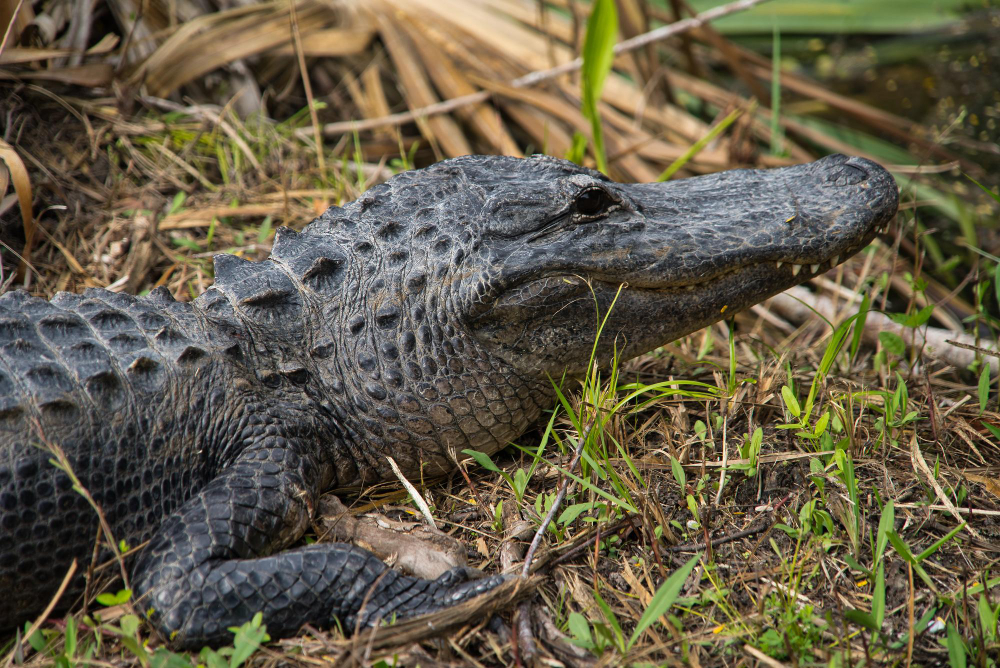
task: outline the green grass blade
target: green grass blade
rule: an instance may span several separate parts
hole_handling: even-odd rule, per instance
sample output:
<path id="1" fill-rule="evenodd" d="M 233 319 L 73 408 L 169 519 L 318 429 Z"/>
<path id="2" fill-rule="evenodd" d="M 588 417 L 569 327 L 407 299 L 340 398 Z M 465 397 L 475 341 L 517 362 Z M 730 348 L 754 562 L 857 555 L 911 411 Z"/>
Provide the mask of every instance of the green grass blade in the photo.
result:
<path id="1" fill-rule="evenodd" d="M 894 528 L 894 502 L 890 499 L 884 506 L 876 534 L 876 546 L 874 558 L 874 563 L 876 566 L 881 563 L 884 552 L 888 542 L 888 532 Z"/>
<path id="2" fill-rule="evenodd" d="M 954 624 L 948 623 L 947 628 L 946 645 L 948 650 L 949 664 L 950 668 L 966 668 L 967 664 L 967 657 L 965 647 L 961 637 Z"/>
<path id="3" fill-rule="evenodd" d="M 736 109 L 714 126 L 701 138 L 691 145 L 688 150 L 674 161 L 661 173 L 657 179 L 659 183 L 667 180 L 680 169 L 742 115 L 744 109 Z"/>
<path id="4" fill-rule="evenodd" d="M 598 110 L 598 105 L 605 80 L 612 67 L 614 56 L 613 50 L 618 30 L 618 17 L 614 0 L 595 0 L 587 25 L 582 55 L 581 82 L 582 112 L 591 121 L 595 158 L 599 170 L 607 174 L 607 162 L 603 139 L 600 114 Z"/>
<path id="5" fill-rule="evenodd" d="M 978 181 L 967 175 L 965 175 L 967 179 L 971 181 L 990 197 L 998 203 L 1000 203 L 1000 195 L 994 192 L 982 184 Z"/>
<path id="6" fill-rule="evenodd" d="M 628 643 L 628 648 L 632 647 L 646 629 L 654 622 L 667 612 L 677 599 L 687 578 L 702 556 L 700 553 L 693 557 L 665 580 L 657 590 L 638 623 L 635 630 Z"/>
<path id="7" fill-rule="evenodd" d="M 939 548 L 965 528 L 967 524 L 963 522 L 948 533 L 936 541 L 930 546 L 914 558 L 917 564 L 933 555 Z"/>

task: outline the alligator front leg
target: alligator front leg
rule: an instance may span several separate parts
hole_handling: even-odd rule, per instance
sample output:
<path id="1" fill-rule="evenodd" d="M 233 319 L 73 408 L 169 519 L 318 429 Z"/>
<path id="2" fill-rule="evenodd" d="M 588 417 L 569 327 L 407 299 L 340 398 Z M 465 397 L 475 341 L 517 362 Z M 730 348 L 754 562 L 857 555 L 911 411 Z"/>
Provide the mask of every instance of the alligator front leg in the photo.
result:
<path id="1" fill-rule="evenodd" d="M 317 465 L 282 438 L 273 438 L 272 442 L 250 449 L 163 523 L 134 569 L 133 581 L 138 609 L 151 612 L 151 620 L 175 646 L 190 648 L 220 644 L 232 638 L 227 628 L 247 622 L 259 610 L 274 637 L 292 635 L 305 623 L 325 627 L 339 623 L 345 630 L 430 612 L 461 602 L 493 588 L 504 579 L 499 576 L 469 581 L 458 568 L 435 580 L 424 580 L 397 573 L 366 550 L 344 544 L 317 544 L 277 553 L 302 535 L 321 484 Z"/>

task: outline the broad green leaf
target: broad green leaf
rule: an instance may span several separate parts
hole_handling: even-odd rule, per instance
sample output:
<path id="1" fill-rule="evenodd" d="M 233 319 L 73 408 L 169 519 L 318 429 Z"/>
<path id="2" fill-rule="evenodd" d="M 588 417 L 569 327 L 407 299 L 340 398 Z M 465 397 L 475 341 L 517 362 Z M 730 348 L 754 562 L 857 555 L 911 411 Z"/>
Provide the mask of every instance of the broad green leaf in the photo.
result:
<path id="1" fill-rule="evenodd" d="M 596 590 L 594 596 L 596 602 L 606 620 L 612 628 L 618 645 L 621 646 L 624 641 L 624 635 L 617 619 L 610 607 L 604 600 Z"/>
<path id="2" fill-rule="evenodd" d="M 575 639 L 583 643 L 588 647 L 592 646 L 593 642 L 588 620 L 581 614 L 577 612 L 573 612 L 569 614 L 568 627 Z"/>
<path id="3" fill-rule="evenodd" d="M 167 216 L 179 212 L 182 208 L 186 199 L 187 195 L 186 191 L 180 190 L 175 195 L 169 208 Z"/>
<path id="4" fill-rule="evenodd" d="M 898 357 L 904 356 L 905 350 L 905 344 L 902 338 L 893 332 L 883 331 L 878 333 L 878 337 L 884 348 L 889 352 Z"/>
<path id="5" fill-rule="evenodd" d="M 628 643 L 628 648 L 632 647 L 644 631 L 655 621 L 668 612 L 678 597 L 682 587 L 702 555 L 698 553 L 665 580 L 657 590 L 638 623 L 635 630 Z"/>
<path id="6" fill-rule="evenodd" d="M 907 562 L 915 565 L 916 561 L 908 546 L 898 535 L 894 530 L 886 531 L 886 536 L 898 554 Z"/>
<path id="7" fill-rule="evenodd" d="M 885 587 L 884 564 L 880 563 L 877 568 L 875 585 L 872 596 L 872 615 L 877 626 L 877 630 L 881 630 L 883 624 L 885 611 Z"/>
<path id="8" fill-rule="evenodd" d="M 994 284 L 995 294 L 998 304 L 1000 304 L 1000 263 L 997 263 L 995 267 L 994 274 Z"/>
<path id="9" fill-rule="evenodd" d="M 617 10 L 614 0 L 595 0 L 588 20 L 582 55 L 581 82 L 582 112 L 591 121 L 595 158 L 598 168 L 602 172 L 607 173 L 607 163 L 598 104 L 606 77 L 611 70 L 614 58 L 613 48 L 617 38 L 618 26 Z"/>
<path id="10" fill-rule="evenodd" d="M 487 454 L 471 449 L 466 449 L 461 452 L 468 455 L 477 461 L 478 464 L 484 468 L 492 472 L 500 472 L 500 469 L 495 465 Z"/>
<path id="11" fill-rule="evenodd" d="M 863 298 L 856 315 L 856 319 L 853 326 L 852 340 L 850 350 L 850 356 L 852 360 L 855 359 L 860 346 L 865 325 L 870 305 L 870 295 L 866 293 Z"/>
<path id="12" fill-rule="evenodd" d="M 64 635 L 65 641 L 65 647 L 64 652 L 67 657 L 75 657 L 77 646 L 77 626 L 75 618 L 69 614 L 66 618 L 66 627 Z"/>
<path id="13" fill-rule="evenodd" d="M 985 410 L 989 397 L 990 383 L 990 365 L 985 363 L 979 378 L 978 387 L 977 391 L 980 409 L 980 414 Z"/>
<path id="14" fill-rule="evenodd" d="M 781 388 L 782 397 L 786 406 L 793 416 L 797 418 L 801 416 L 801 409 L 797 399 L 790 388 L 786 385 Z"/>
<path id="15" fill-rule="evenodd" d="M 863 566 L 848 553 L 844 555 L 844 560 L 852 570 L 859 572 L 871 577 L 871 573 L 870 570 Z"/>
<path id="16" fill-rule="evenodd" d="M 573 133 L 572 144 L 565 155 L 565 159 L 578 164 L 582 164 L 585 156 L 587 141 L 586 136 L 578 131 Z"/>
<path id="17" fill-rule="evenodd" d="M 845 612 L 845 616 L 848 620 L 866 628 L 871 631 L 878 632 L 880 628 L 872 614 L 861 610 L 852 609 Z"/>
<path id="18" fill-rule="evenodd" d="M 127 614 L 122 616 L 119 621 L 122 631 L 128 636 L 134 636 L 138 629 L 140 620 L 135 614 Z"/>
<path id="19" fill-rule="evenodd" d="M 677 458 L 671 455 L 670 459 L 672 474 L 676 481 L 683 491 L 686 487 L 686 473 L 682 465 Z"/>
<path id="20" fill-rule="evenodd" d="M 884 552 L 888 542 L 888 532 L 894 528 L 894 502 L 890 499 L 884 506 L 877 530 L 876 539 L 875 561 L 876 565 L 881 563 Z"/>
<path id="21" fill-rule="evenodd" d="M 713 22 L 713 27 L 728 36 L 737 35 L 744 37 L 750 35 L 769 36 L 775 27 L 788 34 L 885 34 L 929 32 L 957 24 L 963 16 L 962 9 L 968 5 L 967 0 L 774 0 L 751 10 L 730 15 Z M 690 4 L 699 12 L 719 5 L 719 0 L 692 0 Z"/>
<path id="22" fill-rule="evenodd" d="M 911 314 L 897 313 L 886 314 L 895 322 L 909 328 L 915 328 L 921 326 L 927 322 L 934 309 L 934 304 L 929 304 L 915 313 Z"/>
<path id="23" fill-rule="evenodd" d="M 577 519 L 580 515 L 593 509 L 595 504 L 592 502 L 586 502 L 584 503 L 572 504 L 562 511 L 557 520 L 557 524 L 567 524 Z"/>
<path id="24" fill-rule="evenodd" d="M 914 558 L 918 564 L 931 556 L 943 545 L 950 540 L 962 530 L 966 527 L 967 523 L 963 522 L 933 543 L 921 553 Z"/>
<path id="25" fill-rule="evenodd" d="M 992 643 L 997 641 L 998 637 L 998 622 L 1000 622 L 1000 604 L 995 609 L 986 598 L 984 594 L 981 594 L 978 601 L 978 612 L 980 620 L 980 626 L 984 631 L 987 640 Z"/>
<path id="26" fill-rule="evenodd" d="M 828 427 L 831 418 L 831 414 L 827 412 L 820 416 L 820 417 L 816 424 L 814 432 L 814 436 L 817 438 L 821 436 L 825 432 Z"/>
<path id="27" fill-rule="evenodd" d="M 949 623 L 947 625 L 946 645 L 948 650 L 949 664 L 950 668 L 966 668 L 967 662 L 966 650 L 961 636 L 953 624 Z"/>
<path id="28" fill-rule="evenodd" d="M 268 642 L 270 638 L 266 631 L 266 626 L 262 624 L 262 613 L 258 611 L 250 621 L 237 628 L 230 628 L 235 634 L 233 652 L 229 664 L 229 668 L 239 668 L 260 646 L 262 642 Z"/>
<path id="29" fill-rule="evenodd" d="M 28 641 L 32 648 L 37 652 L 41 652 L 46 646 L 46 641 L 43 635 L 39 629 L 37 629 L 28 637 Z M 32 624 L 31 622 L 25 622 L 24 627 L 24 634 L 31 628 Z"/>

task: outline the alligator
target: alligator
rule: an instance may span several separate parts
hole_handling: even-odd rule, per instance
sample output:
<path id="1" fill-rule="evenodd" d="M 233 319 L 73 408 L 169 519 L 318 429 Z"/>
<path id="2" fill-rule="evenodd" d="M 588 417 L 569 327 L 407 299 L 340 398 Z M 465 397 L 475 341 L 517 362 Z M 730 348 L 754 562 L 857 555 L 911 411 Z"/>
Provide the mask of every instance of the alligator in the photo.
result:
<path id="1" fill-rule="evenodd" d="M 508 576 L 473 577 L 458 568 L 432 580 L 403 575 L 358 546 L 323 542 L 293 547 L 307 529 L 321 493 L 395 480 L 388 457 L 409 477 L 453 471 L 464 448 L 493 453 L 524 433 L 555 400 L 551 379 L 585 372 L 601 314 L 615 302 L 599 341 L 598 356 L 630 359 L 748 307 L 836 265 L 867 245 L 896 212 L 899 194 L 890 173 L 868 159 L 835 155 L 807 164 L 768 170 L 738 170 L 662 183 L 623 184 L 567 161 L 546 157 L 465 156 L 397 175 L 342 207 L 332 207 L 299 232 L 279 228 L 269 259 L 256 263 L 228 253 L 214 256 L 214 285 L 191 302 L 178 302 L 162 287 L 140 297 L 99 289 L 57 294 L 49 301 L 16 290 L 0 296 L 0 592 L 0 631 L 14 629 L 44 611 L 74 561 L 83 566 L 68 580 L 56 611 L 78 604 L 87 586 L 86 570 L 108 534 L 134 547 L 148 541 L 129 568 L 135 606 L 178 648 L 226 643 L 233 628 L 261 611 L 271 637 L 291 636 L 305 624 L 352 629 L 439 610 L 489 591 Z M 61 451 L 64 467 L 51 463 Z"/>

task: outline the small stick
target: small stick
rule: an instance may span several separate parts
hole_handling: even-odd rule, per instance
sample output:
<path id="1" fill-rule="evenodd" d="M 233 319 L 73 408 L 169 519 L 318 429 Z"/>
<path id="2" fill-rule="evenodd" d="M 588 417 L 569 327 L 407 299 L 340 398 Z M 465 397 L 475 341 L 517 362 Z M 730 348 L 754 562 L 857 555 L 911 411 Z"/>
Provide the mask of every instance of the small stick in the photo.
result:
<path id="1" fill-rule="evenodd" d="M 558 511 L 565 497 L 571 479 L 567 474 L 564 478 L 553 504 L 533 538 L 526 555 L 522 570 L 522 576 L 527 577 L 529 573 L 531 564 L 535 553 L 547 528 Z M 597 419 L 597 415 L 595 414 L 575 449 L 573 458 L 569 464 L 567 471 L 572 474 L 577 465 Z"/>
<path id="2" fill-rule="evenodd" d="M 555 566 L 564 562 L 574 557 L 589 548 L 590 535 L 588 535 L 585 540 L 581 540 L 578 544 L 573 547 L 568 549 L 562 554 L 552 560 L 551 565 Z M 604 529 L 606 535 L 611 535 L 630 524 L 635 515 L 629 515 Z"/>
<path id="3" fill-rule="evenodd" d="M 710 546 L 714 547 L 759 533 L 767 528 L 768 524 L 766 521 L 750 528 L 738 532 L 717 538 L 707 542 L 672 546 L 666 549 L 670 552 L 693 551 L 700 551 L 705 549 Z"/>
<path id="4" fill-rule="evenodd" d="M 530 599 L 526 599 L 519 604 L 516 614 L 516 625 L 517 645 L 519 652 L 519 657 L 521 664 L 528 667 L 535 665 L 535 659 L 537 655 L 537 649 L 535 643 L 530 621 L 531 613 Z"/>

